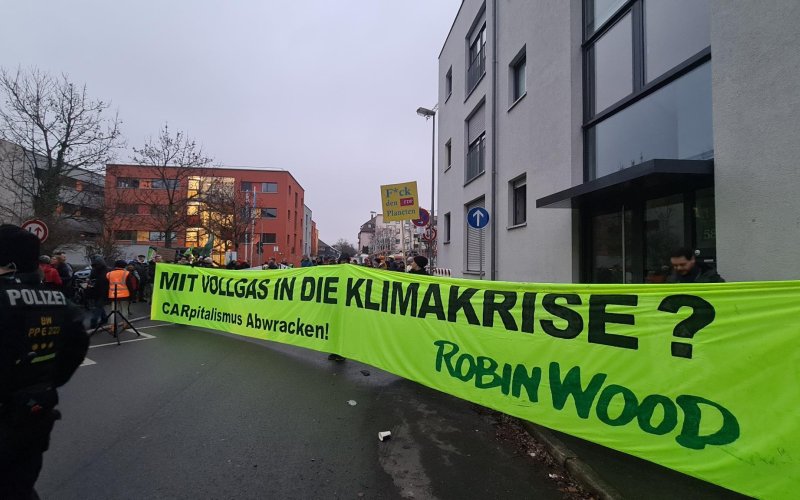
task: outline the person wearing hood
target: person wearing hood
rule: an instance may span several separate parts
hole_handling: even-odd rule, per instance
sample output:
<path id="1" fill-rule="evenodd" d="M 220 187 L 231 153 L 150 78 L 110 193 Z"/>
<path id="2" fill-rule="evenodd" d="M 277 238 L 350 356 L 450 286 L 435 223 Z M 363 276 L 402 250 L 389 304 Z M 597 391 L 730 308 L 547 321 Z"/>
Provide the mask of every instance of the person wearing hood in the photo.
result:
<path id="1" fill-rule="evenodd" d="M 107 277 L 108 269 L 102 256 L 96 254 L 91 260 L 91 270 L 87 285 L 86 295 L 90 308 L 90 327 L 93 329 L 100 325 L 107 324 L 108 319 L 105 313 L 105 306 L 108 302 L 108 295 L 109 285 Z"/>
<path id="2" fill-rule="evenodd" d="M 419 255 L 413 257 L 411 264 L 409 272 L 411 274 L 429 275 L 428 271 L 425 269 L 428 264 L 428 260 L 426 257 Z"/>

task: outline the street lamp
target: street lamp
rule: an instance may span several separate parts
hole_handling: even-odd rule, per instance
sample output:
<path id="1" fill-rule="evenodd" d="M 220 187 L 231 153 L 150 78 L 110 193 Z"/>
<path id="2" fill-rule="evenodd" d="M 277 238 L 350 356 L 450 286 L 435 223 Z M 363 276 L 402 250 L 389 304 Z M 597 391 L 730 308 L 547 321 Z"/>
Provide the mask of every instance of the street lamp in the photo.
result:
<path id="1" fill-rule="evenodd" d="M 423 116 L 427 119 L 432 117 L 432 143 L 431 166 L 431 207 L 429 223 L 429 228 L 433 229 L 433 225 L 435 214 L 434 208 L 435 198 L 435 191 L 434 187 L 435 177 L 435 121 L 436 111 L 422 107 L 419 107 L 416 111 L 418 115 Z M 433 251 L 432 244 L 434 240 L 432 238 L 428 243 L 428 257 L 432 268 L 433 266 Z"/>

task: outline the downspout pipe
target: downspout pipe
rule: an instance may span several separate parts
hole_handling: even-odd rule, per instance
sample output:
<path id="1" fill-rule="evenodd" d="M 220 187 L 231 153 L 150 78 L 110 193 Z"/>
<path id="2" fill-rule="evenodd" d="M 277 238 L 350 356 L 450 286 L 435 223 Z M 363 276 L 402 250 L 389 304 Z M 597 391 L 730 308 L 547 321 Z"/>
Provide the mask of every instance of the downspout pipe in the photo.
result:
<path id="1" fill-rule="evenodd" d="M 491 217 L 495 220 L 491 226 L 490 249 L 490 279 L 494 282 L 497 278 L 497 230 L 498 224 L 496 195 L 497 187 L 497 167 L 496 163 L 497 153 L 497 83 L 498 76 L 497 61 L 498 28 L 497 9 L 498 0 L 491 0 L 492 4 L 492 100 L 491 127 L 492 127 L 491 140 Z"/>

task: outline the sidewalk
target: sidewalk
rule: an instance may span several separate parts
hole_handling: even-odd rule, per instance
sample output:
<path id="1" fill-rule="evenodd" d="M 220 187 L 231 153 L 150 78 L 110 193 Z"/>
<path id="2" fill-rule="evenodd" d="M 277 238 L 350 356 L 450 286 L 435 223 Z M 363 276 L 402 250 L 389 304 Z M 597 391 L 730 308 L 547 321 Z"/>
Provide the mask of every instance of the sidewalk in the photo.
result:
<path id="1" fill-rule="evenodd" d="M 748 497 L 633 456 L 527 422 L 522 422 L 526 429 L 549 449 L 554 458 L 570 472 L 576 480 L 588 490 L 595 493 L 602 499 L 646 499 L 651 500 L 680 498 L 685 499 L 695 498 L 710 499 L 740 499 Z"/>

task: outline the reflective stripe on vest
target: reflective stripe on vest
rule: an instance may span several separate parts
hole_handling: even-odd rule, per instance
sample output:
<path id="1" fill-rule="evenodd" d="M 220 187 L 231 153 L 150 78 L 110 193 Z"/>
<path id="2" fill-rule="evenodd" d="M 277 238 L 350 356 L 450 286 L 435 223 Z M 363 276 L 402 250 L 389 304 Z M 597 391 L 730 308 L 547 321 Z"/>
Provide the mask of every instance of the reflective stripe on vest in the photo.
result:
<path id="1" fill-rule="evenodd" d="M 130 273 L 123 269 L 117 269 L 107 273 L 107 277 L 109 284 L 108 298 L 113 299 L 115 298 L 115 288 L 116 290 L 116 298 L 119 299 L 130 298 L 130 293 L 126 285 L 127 278 Z"/>

